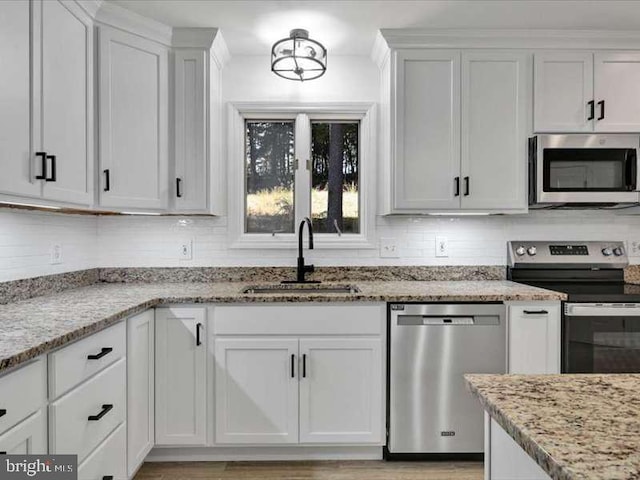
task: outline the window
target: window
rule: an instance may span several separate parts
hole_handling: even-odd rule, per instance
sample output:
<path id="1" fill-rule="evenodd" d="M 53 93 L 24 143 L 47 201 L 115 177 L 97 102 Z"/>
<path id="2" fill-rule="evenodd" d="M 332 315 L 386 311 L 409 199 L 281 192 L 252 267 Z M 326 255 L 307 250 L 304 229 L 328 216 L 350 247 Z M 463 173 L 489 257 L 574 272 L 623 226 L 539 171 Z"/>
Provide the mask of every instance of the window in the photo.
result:
<path id="1" fill-rule="evenodd" d="M 367 179 L 375 174 L 375 151 L 370 130 L 372 123 L 372 106 L 311 108 L 307 110 L 288 107 L 280 109 L 266 105 L 249 106 L 233 105 L 230 127 L 233 132 L 237 155 L 231 154 L 231 177 L 241 191 L 240 196 L 230 183 L 230 232 L 234 237 L 232 247 L 288 247 L 293 245 L 298 224 L 305 217 L 311 217 L 317 246 L 372 247 L 368 241 L 373 223 L 373 208 L 367 209 Z"/>

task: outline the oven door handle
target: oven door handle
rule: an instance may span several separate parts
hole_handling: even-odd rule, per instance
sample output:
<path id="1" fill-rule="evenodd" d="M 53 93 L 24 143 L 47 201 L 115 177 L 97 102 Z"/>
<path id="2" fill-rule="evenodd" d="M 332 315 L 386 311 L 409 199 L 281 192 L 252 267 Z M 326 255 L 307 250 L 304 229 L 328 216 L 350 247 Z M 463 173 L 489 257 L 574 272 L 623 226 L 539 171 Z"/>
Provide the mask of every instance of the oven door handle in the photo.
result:
<path id="1" fill-rule="evenodd" d="M 574 317 L 610 317 L 633 316 L 640 316 L 640 304 L 636 303 L 623 304 L 619 303 L 605 304 L 569 304 L 565 304 L 565 316 Z"/>

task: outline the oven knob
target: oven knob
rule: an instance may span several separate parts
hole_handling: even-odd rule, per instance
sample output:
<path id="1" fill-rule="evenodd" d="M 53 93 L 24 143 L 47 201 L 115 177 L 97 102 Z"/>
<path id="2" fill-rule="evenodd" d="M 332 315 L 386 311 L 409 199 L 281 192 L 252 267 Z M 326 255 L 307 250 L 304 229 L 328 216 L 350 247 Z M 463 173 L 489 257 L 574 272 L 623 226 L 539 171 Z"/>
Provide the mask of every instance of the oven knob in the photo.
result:
<path id="1" fill-rule="evenodd" d="M 617 247 L 613 249 L 613 252 L 615 256 L 620 256 L 624 255 L 624 252 L 622 248 L 621 247 Z"/>
<path id="2" fill-rule="evenodd" d="M 608 247 L 606 247 L 602 249 L 602 254 L 605 256 L 611 256 L 613 253 L 612 249 Z"/>
<path id="3" fill-rule="evenodd" d="M 537 253 L 537 248 L 534 246 L 532 246 L 527 249 L 527 251 L 528 255 L 533 256 L 535 256 Z"/>
<path id="4" fill-rule="evenodd" d="M 518 246 L 516 250 L 516 254 L 519 256 L 523 256 L 526 252 L 525 247 L 523 246 Z"/>

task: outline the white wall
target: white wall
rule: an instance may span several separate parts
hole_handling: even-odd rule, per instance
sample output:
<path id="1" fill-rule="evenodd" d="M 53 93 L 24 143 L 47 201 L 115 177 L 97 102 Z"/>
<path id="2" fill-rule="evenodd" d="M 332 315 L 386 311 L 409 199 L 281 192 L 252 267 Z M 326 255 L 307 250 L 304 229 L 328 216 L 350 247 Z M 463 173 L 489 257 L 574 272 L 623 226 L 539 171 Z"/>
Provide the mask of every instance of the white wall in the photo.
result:
<path id="1" fill-rule="evenodd" d="M 93 216 L 68 215 L 17 210 L 0 209 L 0 281 L 5 281 L 72 271 L 95 267 L 99 258 L 97 247 L 98 218 Z M 63 264 L 51 265 L 51 247 L 55 244 L 61 244 L 63 253 Z"/>
<path id="2" fill-rule="evenodd" d="M 348 250 L 323 250 L 305 251 L 305 258 L 317 265 L 506 265 L 506 241 L 511 240 L 640 240 L 640 216 L 622 216 L 609 212 L 587 211 L 545 211 L 516 216 L 384 218 L 378 216 L 376 242 L 381 238 L 395 238 L 399 249 L 399 258 L 380 258 L 378 249 Z M 248 250 L 227 248 L 226 218 L 124 217 L 103 217 L 99 219 L 100 258 L 99 265 L 105 267 L 152 266 L 295 266 L 296 250 Z M 447 236 L 449 243 L 449 258 L 435 258 L 435 236 Z M 189 261 L 179 260 L 178 255 L 180 244 L 185 239 L 194 241 L 193 259 Z M 631 258 L 631 263 L 640 263 L 640 258 Z"/>

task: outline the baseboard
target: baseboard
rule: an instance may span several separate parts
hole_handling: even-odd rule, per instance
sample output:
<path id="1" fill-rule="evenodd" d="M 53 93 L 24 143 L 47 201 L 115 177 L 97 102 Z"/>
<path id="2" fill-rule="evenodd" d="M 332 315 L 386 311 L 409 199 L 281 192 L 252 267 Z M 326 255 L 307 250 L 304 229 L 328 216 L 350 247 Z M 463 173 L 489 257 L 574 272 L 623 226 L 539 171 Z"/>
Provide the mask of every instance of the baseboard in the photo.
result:
<path id="1" fill-rule="evenodd" d="M 145 462 L 194 461 L 275 461 L 330 460 L 380 460 L 383 456 L 383 450 L 381 446 L 341 447 L 326 447 L 290 446 L 287 447 L 155 447 L 146 458 Z"/>

